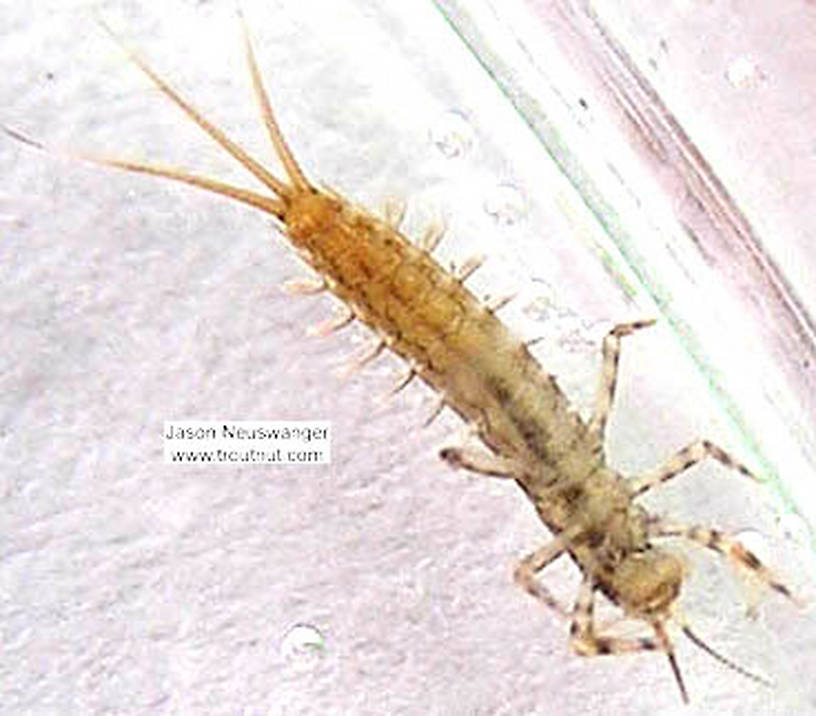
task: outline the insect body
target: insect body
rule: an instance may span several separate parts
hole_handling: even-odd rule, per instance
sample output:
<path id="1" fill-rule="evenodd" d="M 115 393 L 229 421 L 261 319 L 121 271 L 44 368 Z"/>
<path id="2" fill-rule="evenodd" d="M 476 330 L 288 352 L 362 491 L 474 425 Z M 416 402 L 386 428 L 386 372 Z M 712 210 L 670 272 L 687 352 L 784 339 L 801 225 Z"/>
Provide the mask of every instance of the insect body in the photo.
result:
<path id="1" fill-rule="evenodd" d="M 694 442 L 656 470 L 628 480 L 607 465 L 603 448 L 605 427 L 614 395 L 621 339 L 653 322 L 643 321 L 616 326 L 604 340 L 602 373 L 593 416 L 586 422 L 574 412 L 554 379 L 535 360 L 524 343 L 463 285 L 474 264 L 455 274 L 441 267 L 431 255 L 439 233 L 431 231 L 418 246 L 402 236 L 395 221 L 379 219 L 333 192 L 315 187 L 305 176 L 286 143 L 274 117 L 247 34 L 245 48 L 255 94 L 269 137 L 286 173 L 285 181 L 272 174 L 205 118 L 136 55 L 130 57 L 167 97 L 270 190 L 271 197 L 181 170 L 116 159 L 94 159 L 90 161 L 187 183 L 246 203 L 273 215 L 297 251 L 320 274 L 321 286 L 342 299 L 349 312 L 335 326 L 356 317 L 379 336 L 373 355 L 387 347 L 409 363 L 409 379 L 418 376 L 438 392 L 443 402 L 468 422 L 478 440 L 471 445 L 444 448 L 439 455 L 451 465 L 486 475 L 514 480 L 529 498 L 554 539 L 519 562 L 514 578 L 529 594 L 571 621 L 571 646 L 582 656 L 658 649 L 667 654 L 684 699 L 688 699 L 667 630 L 685 575 L 680 557 L 653 544 L 658 538 L 683 537 L 725 555 L 786 596 L 792 596 L 752 554 L 735 540 L 711 529 L 666 524 L 637 505 L 635 498 L 708 457 L 751 477 L 747 469 L 710 441 Z M 572 558 L 584 575 L 574 607 L 563 607 L 537 578 L 538 572 L 565 553 Z M 645 622 L 652 632 L 640 638 L 623 638 L 606 633 L 594 624 L 594 593 L 601 592 L 627 616 Z M 743 671 L 704 645 L 685 624 L 681 628 L 692 641 L 732 668 Z M 37 144 L 7 129 L 24 143 Z"/>

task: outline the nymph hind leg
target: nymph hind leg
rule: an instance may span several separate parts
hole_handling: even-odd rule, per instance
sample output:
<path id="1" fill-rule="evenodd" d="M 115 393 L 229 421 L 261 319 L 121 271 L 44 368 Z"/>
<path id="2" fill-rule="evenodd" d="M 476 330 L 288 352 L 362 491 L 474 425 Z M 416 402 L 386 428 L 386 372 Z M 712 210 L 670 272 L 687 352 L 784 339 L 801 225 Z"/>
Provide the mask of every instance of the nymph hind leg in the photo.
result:
<path id="1" fill-rule="evenodd" d="M 662 621 L 657 620 L 649 622 L 655 633 L 655 637 L 625 638 L 598 634 L 596 630 L 594 609 L 595 593 L 594 580 L 586 573 L 583 578 L 573 610 L 570 632 L 570 647 L 576 653 L 582 656 L 592 656 L 640 652 L 645 651 L 662 651 L 667 655 L 684 702 L 688 703 L 688 694 L 675 658 L 673 646 L 664 628 Z"/>
<path id="2" fill-rule="evenodd" d="M 630 334 L 637 330 L 650 326 L 656 322 L 652 319 L 616 325 L 604 338 L 602 349 L 602 367 L 600 381 L 596 395 L 595 407 L 589 425 L 589 430 L 596 438 L 599 444 L 603 445 L 604 435 L 616 389 L 621 338 Z"/>
<path id="3" fill-rule="evenodd" d="M 749 478 L 759 481 L 758 477 L 726 451 L 710 441 L 706 440 L 698 440 L 679 451 L 666 462 L 655 469 L 633 479 L 630 484 L 635 495 L 643 494 L 654 487 L 671 479 L 706 459 L 711 458 Z"/>
<path id="4" fill-rule="evenodd" d="M 770 570 L 759 559 L 754 553 L 749 550 L 737 539 L 714 529 L 709 529 L 698 526 L 670 525 L 657 522 L 650 526 L 649 532 L 651 537 L 678 537 L 695 542 L 726 557 L 737 566 L 745 569 L 763 583 L 797 604 L 799 602 L 787 586 L 777 579 Z"/>

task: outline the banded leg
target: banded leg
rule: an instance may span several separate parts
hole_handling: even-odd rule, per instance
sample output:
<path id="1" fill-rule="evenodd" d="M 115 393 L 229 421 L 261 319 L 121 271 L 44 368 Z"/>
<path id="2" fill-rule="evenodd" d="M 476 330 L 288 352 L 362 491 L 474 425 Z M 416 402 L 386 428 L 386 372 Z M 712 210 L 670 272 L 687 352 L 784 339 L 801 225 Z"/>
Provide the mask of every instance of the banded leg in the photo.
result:
<path id="1" fill-rule="evenodd" d="M 594 612 L 595 594 L 594 582 L 590 576 L 584 575 L 572 613 L 570 632 L 570 646 L 575 653 L 584 656 L 590 656 L 660 650 L 663 646 L 660 641 L 652 637 L 636 638 L 610 637 L 597 634 L 595 628 L 595 616 Z"/>
<path id="2" fill-rule="evenodd" d="M 638 330 L 655 324 L 654 318 L 615 326 L 604 338 L 602 349 L 602 367 L 599 387 L 596 396 L 594 412 L 589 424 L 590 432 L 595 434 L 600 444 L 603 444 L 604 434 L 614 396 L 616 387 L 621 338 Z"/>
<path id="3" fill-rule="evenodd" d="M 762 563 L 756 555 L 745 547 L 736 539 L 716 530 L 697 526 L 669 525 L 657 523 L 650 527 L 650 535 L 656 537 L 678 537 L 695 542 L 724 556 L 740 567 L 746 569 L 769 587 L 799 605 L 799 603 L 788 587 L 778 580 L 768 568 Z"/>
<path id="4" fill-rule="evenodd" d="M 759 478 L 746 467 L 723 449 L 708 440 L 698 440 L 679 451 L 665 463 L 657 468 L 633 479 L 631 485 L 635 496 L 642 494 L 656 486 L 669 480 L 708 458 L 714 459 L 726 467 L 759 482 Z"/>
<path id="5" fill-rule="evenodd" d="M 595 586 L 592 577 L 585 574 L 581 583 L 573 611 L 570 632 L 570 647 L 577 654 L 583 656 L 592 656 L 640 652 L 645 651 L 663 651 L 668 658 L 684 702 L 688 704 L 688 694 L 675 658 L 673 646 L 661 622 L 656 620 L 650 623 L 655 632 L 655 637 L 628 638 L 601 635 L 596 633 L 594 612 Z"/>
<path id="6" fill-rule="evenodd" d="M 567 620 L 570 614 L 569 609 L 565 607 L 553 596 L 549 590 L 536 579 L 536 574 L 563 554 L 566 548 L 566 541 L 560 535 L 546 545 L 523 558 L 516 567 L 514 571 L 514 581 L 529 594 Z"/>

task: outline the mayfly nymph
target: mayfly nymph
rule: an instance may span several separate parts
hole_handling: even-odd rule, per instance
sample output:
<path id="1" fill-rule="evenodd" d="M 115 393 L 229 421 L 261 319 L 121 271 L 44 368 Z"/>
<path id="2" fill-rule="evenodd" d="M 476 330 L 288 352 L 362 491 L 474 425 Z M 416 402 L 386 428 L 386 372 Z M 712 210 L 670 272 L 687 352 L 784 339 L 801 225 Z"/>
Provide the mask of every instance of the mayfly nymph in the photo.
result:
<path id="1" fill-rule="evenodd" d="M 115 158 L 82 157 L 95 163 L 183 182 L 244 203 L 270 214 L 304 261 L 320 276 L 312 291 L 329 290 L 348 308 L 329 328 L 338 328 L 357 318 L 375 333 L 377 340 L 369 359 L 388 348 L 407 363 L 409 371 L 400 388 L 417 376 L 440 395 L 441 404 L 457 413 L 471 428 L 473 443 L 443 449 L 439 455 L 450 465 L 484 475 L 514 480 L 532 503 L 553 539 L 521 560 L 514 572 L 516 582 L 533 597 L 570 621 L 570 645 L 581 656 L 653 650 L 666 654 L 684 700 L 689 700 L 666 626 L 680 618 L 673 612 L 686 574 L 680 556 L 656 544 L 663 538 L 684 538 L 724 555 L 788 598 L 791 592 L 738 540 L 712 528 L 671 524 L 647 512 L 636 499 L 708 457 L 750 478 L 750 470 L 709 440 L 696 440 L 654 470 L 628 479 L 608 465 L 604 451 L 605 428 L 614 397 L 621 339 L 653 323 L 648 320 L 618 325 L 603 340 L 601 376 L 592 417 L 585 422 L 572 407 L 554 379 L 534 358 L 526 345 L 496 315 L 500 305 L 481 302 L 464 284 L 479 262 L 467 263 L 457 271 L 446 270 L 432 255 L 442 232 L 432 229 L 416 244 L 399 232 L 400 216 L 379 218 L 332 191 L 316 187 L 302 171 L 276 122 L 245 25 L 245 51 L 254 93 L 268 135 L 286 177 L 274 175 L 198 111 L 135 53 L 125 51 L 160 91 L 269 190 L 264 194 L 180 169 Z M 538 579 L 538 573 L 564 554 L 572 558 L 583 578 L 573 606 L 563 606 Z M 651 632 L 641 637 L 619 637 L 595 625 L 595 593 L 600 592 L 628 617 L 644 622 Z M 681 620 L 681 630 L 689 639 L 726 665 L 758 681 L 763 681 L 715 653 Z M 12 137 L 39 148 L 41 144 L 7 128 Z"/>

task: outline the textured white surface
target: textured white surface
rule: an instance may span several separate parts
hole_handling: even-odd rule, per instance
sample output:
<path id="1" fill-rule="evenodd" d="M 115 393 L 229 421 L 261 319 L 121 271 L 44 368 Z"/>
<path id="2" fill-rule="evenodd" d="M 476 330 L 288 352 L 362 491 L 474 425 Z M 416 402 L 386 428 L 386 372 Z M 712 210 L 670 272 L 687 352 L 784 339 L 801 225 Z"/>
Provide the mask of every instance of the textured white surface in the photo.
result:
<path id="1" fill-rule="evenodd" d="M 185 187 L 98 169 L 31 151 L 2 139 L 3 322 L 0 619 L 4 657 L 0 670 L 0 712 L 11 714 L 422 714 L 671 713 L 681 708 L 665 661 L 647 656 L 586 662 L 568 654 L 565 629 L 511 584 L 512 561 L 548 539 L 515 487 L 449 472 L 433 454 L 459 427 L 449 415 L 424 432 L 418 427 L 433 402 L 421 387 L 382 403 L 397 362 L 387 357 L 344 384 L 331 373 L 365 336 L 356 330 L 318 342 L 304 337 L 305 327 L 329 315 L 327 299 L 294 299 L 279 292 L 281 281 L 299 272 L 264 216 Z M 516 121 L 429 4 L 406 7 L 303 1 L 276 5 L 244 2 L 281 123 L 309 174 L 373 207 L 392 196 L 410 199 L 409 234 L 443 211 L 451 227 L 443 250 L 453 257 L 492 248 L 499 289 L 514 285 L 529 300 L 531 276 L 557 285 L 559 303 L 575 307 L 589 324 L 637 317 L 573 238 L 570 223 L 578 210 Z M 89 3 L 65 1 L 2 9 L 3 122 L 50 143 L 183 164 L 228 178 L 242 176 L 145 82 L 97 26 Z M 738 592 L 719 564 L 707 560 L 687 610 L 711 642 L 745 666 L 792 682 L 776 694 L 753 686 L 681 642 L 678 653 L 698 712 L 783 713 L 800 689 L 814 633 L 788 604 L 769 598 L 758 624 L 741 619 Z M 93 5 L 200 106 L 264 156 L 267 152 L 246 84 L 232 3 L 167 1 L 151 9 L 135 1 Z M 620 399 L 609 451 L 623 467 L 644 469 L 699 434 L 723 439 L 725 428 L 679 354 L 657 330 L 626 345 Z M 334 464 L 326 468 L 177 468 L 162 463 L 161 422 L 167 418 L 332 419 Z M 754 490 L 711 469 L 668 493 L 665 510 L 734 528 L 753 526 L 773 534 L 773 514 Z M 595 383 L 596 348 L 572 356 L 552 348 L 553 371 L 586 401 Z M 453 110 L 466 117 L 476 139 L 467 157 L 450 160 L 430 140 Z M 524 221 L 502 228 L 484 208 L 508 185 L 520 186 L 528 206 Z M 547 578 L 570 596 L 575 572 L 565 563 Z"/>

